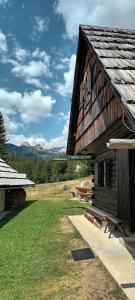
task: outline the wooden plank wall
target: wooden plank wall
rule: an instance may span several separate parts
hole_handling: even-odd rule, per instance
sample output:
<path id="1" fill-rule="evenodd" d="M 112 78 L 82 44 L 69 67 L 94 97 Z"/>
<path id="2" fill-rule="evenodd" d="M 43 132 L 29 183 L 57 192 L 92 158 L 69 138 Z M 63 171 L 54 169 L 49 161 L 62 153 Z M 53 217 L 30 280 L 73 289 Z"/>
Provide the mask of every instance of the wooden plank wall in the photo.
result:
<path id="1" fill-rule="evenodd" d="M 108 82 L 106 77 L 104 73 L 102 72 L 101 67 L 99 63 L 96 59 L 93 53 L 86 56 L 86 65 L 84 69 L 84 75 L 83 79 L 85 83 L 86 77 L 87 67 L 89 63 L 91 71 L 91 84 L 92 88 L 90 92 L 91 96 L 88 103 L 88 97 L 84 100 L 84 104 L 80 108 L 78 117 L 77 128 L 75 148 L 75 153 L 79 152 L 84 148 L 90 143 L 92 142 L 99 136 L 112 124 L 121 116 L 122 112 L 121 107 L 114 95 L 109 82 Z"/>

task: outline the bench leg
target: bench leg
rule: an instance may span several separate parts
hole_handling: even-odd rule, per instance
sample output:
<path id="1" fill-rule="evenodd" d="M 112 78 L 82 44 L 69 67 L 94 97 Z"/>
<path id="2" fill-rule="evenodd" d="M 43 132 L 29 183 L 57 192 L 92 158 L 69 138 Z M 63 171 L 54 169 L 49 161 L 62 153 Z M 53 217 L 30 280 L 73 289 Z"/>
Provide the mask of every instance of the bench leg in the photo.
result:
<path id="1" fill-rule="evenodd" d="M 109 237 L 110 239 L 112 232 L 113 231 L 110 231 L 108 239 Z"/>
<path id="2" fill-rule="evenodd" d="M 120 232 L 121 233 L 119 226 L 120 225 L 115 225 L 115 230 Z"/>
<path id="3" fill-rule="evenodd" d="M 110 231 L 108 239 L 109 237 L 110 239 L 114 226 L 114 225 L 110 225 Z"/>
<path id="4" fill-rule="evenodd" d="M 127 237 L 127 233 L 125 231 L 125 227 L 122 223 L 121 226 L 120 226 L 125 236 Z"/>
<path id="5" fill-rule="evenodd" d="M 108 227 L 108 223 L 105 227 L 104 232 L 105 234 L 106 232 Z"/>

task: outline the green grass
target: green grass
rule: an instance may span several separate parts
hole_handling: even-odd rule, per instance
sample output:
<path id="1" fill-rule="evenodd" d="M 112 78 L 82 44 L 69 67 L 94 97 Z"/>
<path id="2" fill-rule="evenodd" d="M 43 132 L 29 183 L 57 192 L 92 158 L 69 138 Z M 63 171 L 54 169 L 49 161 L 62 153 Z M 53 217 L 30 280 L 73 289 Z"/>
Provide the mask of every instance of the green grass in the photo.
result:
<path id="1" fill-rule="evenodd" d="M 69 272 L 70 265 L 67 261 L 69 258 L 69 253 L 67 250 L 69 247 L 70 238 L 73 238 L 74 233 L 65 235 L 60 228 L 60 220 L 63 216 L 67 216 L 73 214 L 82 214 L 85 204 L 78 201 L 69 201 L 66 194 L 57 194 L 54 198 L 47 197 L 44 202 L 42 199 L 37 201 L 31 200 L 28 201 L 24 209 L 20 210 L 17 214 L 10 216 L 0 223 L 1 228 L 0 231 L 0 299 L 4 300 L 7 299 L 41 299 L 38 294 L 38 286 L 43 282 L 47 283 L 51 280 L 65 276 Z M 55 299 L 50 297 L 42 299 Z"/>
<path id="2" fill-rule="evenodd" d="M 71 250 L 74 249 L 87 246 L 80 236 L 71 225 L 67 218 L 68 215 L 83 214 L 85 207 L 89 204 L 78 201 L 73 201 L 69 200 L 69 191 L 61 191 L 59 184 L 53 187 L 40 185 L 35 190 L 30 190 L 29 195 L 29 199 L 23 209 L 9 216 L 4 220 L 0 222 L 0 300 L 67 300 L 75 299 L 80 300 L 96 299 L 105 300 L 122 300 L 126 299 L 122 292 L 97 258 L 86 261 L 74 263 L 71 254 Z M 77 183 L 72 181 L 71 185 Z"/>

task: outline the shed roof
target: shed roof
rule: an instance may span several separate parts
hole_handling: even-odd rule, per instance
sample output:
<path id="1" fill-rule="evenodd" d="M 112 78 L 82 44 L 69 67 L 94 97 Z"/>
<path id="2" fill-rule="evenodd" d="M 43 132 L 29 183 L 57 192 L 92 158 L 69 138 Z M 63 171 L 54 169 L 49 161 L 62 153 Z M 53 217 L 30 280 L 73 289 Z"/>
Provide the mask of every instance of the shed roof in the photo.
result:
<path id="1" fill-rule="evenodd" d="M 12 168 L 7 164 L 3 161 L 5 160 L 0 159 L 0 187 L 20 187 L 25 186 L 23 187 L 32 186 L 35 184 L 33 182 L 28 179 L 27 180 L 26 174 L 22 174 L 18 172 Z"/>
<path id="2" fill-rule="evenodd" d="M 92 47 L 103 67 L 105 71 L 108 75 L 113 86 L 116 90 L 120 96 L 123 106 L 131 122 L 132 127 L 135 129 L 135 68 L 135 30 L 122 29 L 103 27 L 94 26 L 86 25 L 80 25 L 80 30 L 88 44 Z"/>

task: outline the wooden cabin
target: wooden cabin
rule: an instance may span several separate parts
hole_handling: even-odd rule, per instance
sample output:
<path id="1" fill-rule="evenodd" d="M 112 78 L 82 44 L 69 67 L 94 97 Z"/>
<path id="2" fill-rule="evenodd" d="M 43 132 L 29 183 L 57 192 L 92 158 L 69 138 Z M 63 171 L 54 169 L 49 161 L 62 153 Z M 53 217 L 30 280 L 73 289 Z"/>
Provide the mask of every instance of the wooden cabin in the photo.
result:
<path id="1" fill-rule="evenodd" d="M 76 62 L 70 119 L 67 149 L 67 154 L 90 155 L 94 158 L 94 179 L 93 206 L 104 211 L 112 214 L 126 221 L 130 230 L 135 232 L 135 30 L 117 29 L 81 25 L 79 28 L 79 34 L 77 55 Z M 115 139 L 115 143 L 109 143 L 109 148 L 106 146 L 110 139 Z"/>
<path id="2" fill-rule="evenodd" d="M 22 174 L 18 172 L 12 168 L 1 159 L 0 160 L 0 213 L 6 210 L 7 211 L 12 211 L 17 209 L 23 206 L 25 202 L 26 194 L 25 190 L 24 189 L 31 186 L 34 186 L 34 183 L 28 179 L 27 180 L 26 174 Z"/>

